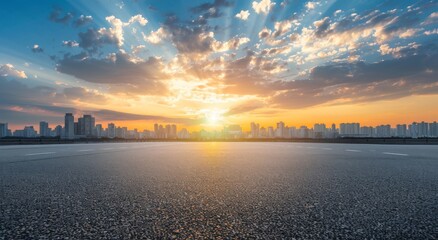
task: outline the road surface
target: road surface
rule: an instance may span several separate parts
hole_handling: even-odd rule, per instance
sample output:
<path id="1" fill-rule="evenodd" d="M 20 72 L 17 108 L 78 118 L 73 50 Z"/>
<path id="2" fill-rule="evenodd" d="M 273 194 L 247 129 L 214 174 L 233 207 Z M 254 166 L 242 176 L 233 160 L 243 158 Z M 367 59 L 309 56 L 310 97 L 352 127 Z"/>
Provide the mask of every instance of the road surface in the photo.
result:
<path id="1" fill-rule="evenodd" d="M 438 146 L 289 143 L 235 143 L 231 142 L 203 143 L 154 142 L 150 143 L 122 143 L 20 146 L 0 146 L 0 239 L 62 238 L 87 239 L 105 238 L 110 239 L 143 238 L 255 238 L 270 239 L 278 238 L 317 239 L 332 238 L 438 239 Z"/>

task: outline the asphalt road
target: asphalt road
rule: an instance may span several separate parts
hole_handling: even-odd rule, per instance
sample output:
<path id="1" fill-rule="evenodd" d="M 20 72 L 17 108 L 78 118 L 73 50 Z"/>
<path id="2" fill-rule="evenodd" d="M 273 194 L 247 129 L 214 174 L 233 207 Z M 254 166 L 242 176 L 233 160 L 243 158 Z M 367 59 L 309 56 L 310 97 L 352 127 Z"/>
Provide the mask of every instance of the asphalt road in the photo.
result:
<path id="1" fill-rule="evenodd" d="M 198 238 L 330 239 L 438 239 L 438 146 L 328 144 L 302 143 L 163 143 L 127 143 L 20 146 L 0 146 L 0 239 L 52 239 L 61 238 L 84 239 L 112 239 L 143 238 L 156 239 L 179 238 Z"/>

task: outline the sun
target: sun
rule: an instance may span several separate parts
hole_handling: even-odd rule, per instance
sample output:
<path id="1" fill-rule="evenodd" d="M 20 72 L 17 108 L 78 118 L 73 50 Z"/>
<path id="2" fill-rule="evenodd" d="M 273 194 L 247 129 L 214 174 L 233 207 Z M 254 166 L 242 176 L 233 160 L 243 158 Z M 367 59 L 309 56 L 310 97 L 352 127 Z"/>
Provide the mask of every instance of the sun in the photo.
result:
<path id="1" fill-rule="evenodd" d="M 221 111 L 216 109 L 212 109 L 205 112 L 205 117 L 208 124 L 212 125 L 216 125 L 220 123 L 222 121 L 223 117 Z"/>

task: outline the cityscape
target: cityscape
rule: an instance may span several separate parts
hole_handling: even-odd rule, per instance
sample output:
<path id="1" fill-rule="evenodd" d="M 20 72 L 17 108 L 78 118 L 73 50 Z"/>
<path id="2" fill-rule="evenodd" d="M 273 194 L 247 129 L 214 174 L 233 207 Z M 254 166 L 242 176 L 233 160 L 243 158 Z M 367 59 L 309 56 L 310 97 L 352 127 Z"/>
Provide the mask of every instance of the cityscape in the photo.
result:
<path id="1" fill-rule="evenodd" d="M 400 240 L 409 239 L 438 240 L 438 0 L 41 0 L 35 1 L 1 0 L 0 14 L 0 239 L 292 239 L 377 239 Z"/>
<path id="2" fill-rule="evenodd" d="M 73 140 L 74 139 L 101 138 L 116 139 L 142 139 L 183 140 L 192 139 L 203 140 L 226 139 L 279 139 L 302 138 L 319 139 L 348 138 L 438 138 L 438 124 L 436 121 L 428 123 L 423 121 L 406 124 L 399 124 L 392 126 L 388 124 L 375 126 L 363 126 L 359 123 L 344 123 L 327 125 L 323 123 L 316 123 L 312 126 L 288 126 L 285 122 L 281 121 L 274 126 L 269 126 L 265 127 L 255 122 L 250 122 L 250 131 L 244 131 L 241 125 L 235 124 L 224 126 L 222 130 L 218 131 L 207 131 L 205 130 L 189 132 L 185 127 L 179 130 L 176 124 L 161 124 L 155 123 L 152 130 L 147 130 L 129 129 L 123 126 L 117 126 L 113 123 L 108 123 L 106 127 L 96 122 L 95 118 L 91 115 L 84 115 L 75 121 L 75 116 L 71 113 L 66 113 L 64 126 L 58 125 L 51 128 L 47 121 L 40 121 L 38 129 L 33 126 L 25 126 L 23 129 L 12 131 L 8 128 L 8 123 L 0 123 L 0 138 L 14 137 L 19 138 L 56 138 Z"/>

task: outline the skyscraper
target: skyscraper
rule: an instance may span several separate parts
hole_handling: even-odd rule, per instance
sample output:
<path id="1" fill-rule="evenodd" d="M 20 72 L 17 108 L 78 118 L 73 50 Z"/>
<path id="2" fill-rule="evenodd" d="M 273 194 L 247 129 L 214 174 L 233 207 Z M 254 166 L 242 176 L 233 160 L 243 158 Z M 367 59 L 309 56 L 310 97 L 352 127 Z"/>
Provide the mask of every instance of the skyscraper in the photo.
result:
<path id="1" fill-rule="evenodd" d="M 35 138 L 36 136 L 36 131 L 35 131 L 33 126 L 25 126 L 23 132 L 23 137 L 30 138 Z"/>
<path id="2" fill-rule="evenodd" d="M 114 123 L 109 123 L 108 126 L 108 138 L 115 138 L 116 136 L 116 128 Z"/>
<path id="3" fill-rule="evenodd" d="M 103 135 L 103 129 L 102 124 L 97 124 L 95 128 L 95 132 L 94 134 L 97 138 L 101 138 Z"/>
<path id="4" fill-rule="evenodd" d="M 0 123 L 0 138 L 8 136 L 8 123 Z"/>
<path id="5" fill-rule="evenodd" d="M 406 124 L 398 124 L 396 127 L 396 136 L 399 137 L 406 137 L 407 135 L 407 128 Z"/>
<path id="6" fill-rule="evenodd" d="M 424 122 L 418 123 L 418 137 L 427 137 L 429 136 L 428 123 L 423 121 Z"/>
<path id="7" fill-rule="evenodd" d="M 259 138 L 260 136 L 259 137 L 260 125 L 257 123 L 251 122 L 251 137 L 254 138 Z"/>
<path id="8" fill-rule="evenodd" d="M 429 123 L 429 136 L 432 137 L 438 137 L 438 124 L 435 120 L 433 123 Z"/>
<path id="9" fill-rule="evenodd" d="M 356 136 L 360 134 L 360 124 L 358 123 L 341 123 L 340 126 L 340 130 L 339 134 L 345 136 Z"/>
<path id="10" fill-rule="evenodd" d="M 48 123 L 44 121 L 41 121 L 40 124 L 39 129 L 40 137 L 48 137 L 50 136 L 50 132 L 48 127 Z"/>
<path id="11" fill-rule="evenodd" d="M 284 122 L 280 121 L 282 122 L 279 122 L 277 123 L 277 127 L 275 136 L 279 138 L 283 138 L 284 134 L 285 125 Z"/>
<path id="12" fill-rule="evenodd" d="M 72 113 L 66 113 L 65 118 L 65 123 L 64 127 L 65 133 L 64 135 L 66 139 L 74 139 L 74 117 Z"/>
<path id="13" fill-rule="evenodd" d="M 377 137 L 390 137 L 391 135 L 391 126 L 389 125 L 381 125 L 376 127 L 376 133 Z"/>
<path id="14" fill-rule="evenodd" d="M 92 136 L 93 134 L 93 130 L 95 127 L 95 118 L 90 115 L 84 115 L 83 118 L 83 135 L 88 136 Z"/>

